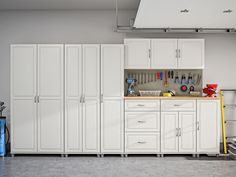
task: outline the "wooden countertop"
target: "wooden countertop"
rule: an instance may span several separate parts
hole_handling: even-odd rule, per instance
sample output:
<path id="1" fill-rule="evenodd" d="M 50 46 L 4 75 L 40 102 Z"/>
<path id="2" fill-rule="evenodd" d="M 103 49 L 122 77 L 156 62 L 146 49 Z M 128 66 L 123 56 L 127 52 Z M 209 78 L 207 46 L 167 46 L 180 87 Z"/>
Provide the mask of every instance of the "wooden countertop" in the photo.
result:
<path id="1" fill-rule="evenodd" d="M 217 97 L 213 97 L 215 98 L 210 97 L 206 97 L 200 96 L 201 97 L 187 96 L 177 96 L 169 97 L 157 96 L 158 97 L 153 96 L 155 97 L 151 96 L 126 96 L 125 95 L 124 100 L 218 100 L 221 98 Z"/>

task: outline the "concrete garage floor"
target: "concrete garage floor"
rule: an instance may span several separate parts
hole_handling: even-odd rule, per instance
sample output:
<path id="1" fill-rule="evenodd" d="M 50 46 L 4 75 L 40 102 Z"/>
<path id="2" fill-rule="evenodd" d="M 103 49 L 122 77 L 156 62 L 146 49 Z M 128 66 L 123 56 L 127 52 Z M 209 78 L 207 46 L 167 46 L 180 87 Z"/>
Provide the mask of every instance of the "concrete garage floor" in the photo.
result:
<path id="1" fill-rule="evenodd" d="M 13 158 L 7 157 L 0 159 L 0 177 L 186 177 L 236 177 L 236 161 L 210 157 L 201 157 L 197 159 L 188 156 L 184 157 L 177 157 L 169 156 L 163 158 L 159 158 L 152 156 L 131 156 L 127 158 L 123 158 L 114 156 L 107 156 L 103 158 L 99 158 L 92 156 L 71 156 L 67 158 L 64 158 L 56 156 L 17 156 Z"/>

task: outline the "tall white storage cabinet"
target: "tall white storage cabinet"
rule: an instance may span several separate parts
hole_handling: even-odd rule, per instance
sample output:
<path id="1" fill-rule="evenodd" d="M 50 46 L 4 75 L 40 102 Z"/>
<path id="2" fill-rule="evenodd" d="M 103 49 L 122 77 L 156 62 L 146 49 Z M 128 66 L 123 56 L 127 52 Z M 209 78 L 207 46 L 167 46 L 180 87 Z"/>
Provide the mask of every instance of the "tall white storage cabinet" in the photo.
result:
<path id="1" fill-rule="evenodd" d="M 47 153 L 59 153 L 63 152 L 64 143 L 63 142 L 63 129 L 64 123 L 63 114 L 63 87 L 64 85 L 63 80 L 64 72 L 63 74 L 64 60 L 63 45 L 38 45 L 38 151 Z"/>
<path id="2" fill-rule="evenodd" d="M 11 154 L 20 153 L 63 153 L 63 83 L 63 60 L 64 56 L 63 51 L 63 45 L 12 45 L 11 48 L 11 121 L 12 125 L 11 132 Z"/>
<path id="3" fill-rule="evenodd" d="M 123 106 L 124 82 L 124 73 L 122 72 L 124 69 L 124 45 L 102 45 L 101 48 L 101 153 L 105 154 L 106 153 L 118 153 L 122 154 L 124 150 L 123 145 L 124 137 L 124 133 Z"/>
<path id="4" fill-rule="evenodd" d="M 11 153 L 37 153 L 37 106 L 35 98 L 36 98 L 36 79 L 37 71 L 36 67 L 37 59 L 37 45 L 12 45 L 11 48 Z"/>
<path id="5" fill-rule="evenodd" d="M 65 59 L 65 78 L 66 82 L 65 91 L 65 132 L 65 153 L 69 154 L 74 153 L 90 153 L 100 153 L 100 45 L 65 45 L 66 52 Z"/>
<path id="6" fill-rule="evenodd" d="M 82 94 L 82 46 L 80 45 L 66 45 L 65 48 L 65 153 L 82 153 L 82 99 L 83 95 Z"/>
<path id="7" fill-rule="evenodd" d="M 90 153 L 96 153 L 100 152 L 100 45 L 95 45 L 89 44 L 91 45 L 83 45 L 83 53 L 82 51 L 83 59 L 83 113 L 83 152 Z"/>

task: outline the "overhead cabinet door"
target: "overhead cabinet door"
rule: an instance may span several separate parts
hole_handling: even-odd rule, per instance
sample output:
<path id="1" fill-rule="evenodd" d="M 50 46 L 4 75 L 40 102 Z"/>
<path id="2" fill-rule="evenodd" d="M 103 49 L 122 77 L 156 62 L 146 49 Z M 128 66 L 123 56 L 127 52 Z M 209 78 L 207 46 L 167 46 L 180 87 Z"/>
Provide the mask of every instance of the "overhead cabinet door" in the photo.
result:
<path id="1" fill-rule="evenodd" d="M 65 45 L 65 152 L 68 153 L 75 153 L 82 152 L 82 105 L 81 101 L 82 95 L 82 49 L 81 45 Z"/>
<path id="2" fill-rule="evenodd" d="M 38 143 L 39 149 L 38 147 L 39 152 L 52 153 L 56 153 L 63 152 L 63 56 L 64 58 L 63 51 L 63 45 L 39 45 L 38 48 L 38 93 L 39 97 L 38 102 Z"/>
<path id="3" fill-rule="evenodd" d="M 204 39 L 179 39 L 178 42 L 178 68 L 181 69 L 203 69 L 204 67 L 204 45 Z"/>
<path id="4" fill-rule="evenodd" d="M 124 44 L 125 42 L 125 68 L 128 69 L 150 69 L 150 51 L 150 40 L 148 39 L 125 39 Z"/>
<path id="5" fill-rule="evenodd" d="M 177 69 L 178 65 L 177 54 L 177 39 L 155 39 L 151 40 L 151 68 L 154 69 Z"/>
<path id="6" fill-rule="evenodd" d="M 123 72 L 124 68 L 124 45 L 101 45 L 101 84 L 102 82 L 101 89 L 101 120 L 101 151 L 103 153 L 123 153 L 123 126 L 124 122 L 123 117 L 123 100 L 124 76 Z"/>
<path id="7" fill-rule="evenodd" d="M 83 102 L 84 102 L 83 107 L 83 152 L 92 153 L 96 153 L 100 152 L 100 78 L 100 66 L 99 68 L 100 60 L 100 46 L 98 45 L 83 45 L 83 89 L 84 93 Z"/>
<path id="8" fill-rule="evenodd" d="M 37 152 L 37 141 L 36 112 L 36 103 L 35 99 L 36 93 L 36 66 L 37 58 L 36 54 L 37 52 L 36 45 L 12 45 L 11 48 L 11 153 L 33 153 Z"/>

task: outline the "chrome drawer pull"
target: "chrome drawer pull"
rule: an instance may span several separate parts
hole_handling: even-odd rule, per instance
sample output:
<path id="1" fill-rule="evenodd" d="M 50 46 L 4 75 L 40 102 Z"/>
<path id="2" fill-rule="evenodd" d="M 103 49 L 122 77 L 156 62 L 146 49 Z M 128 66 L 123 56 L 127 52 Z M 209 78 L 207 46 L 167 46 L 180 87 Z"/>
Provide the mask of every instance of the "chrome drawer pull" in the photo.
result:
<path id="1" fill-rule="evenodd" d="M 139 144 L 146 144 L 146 142 L 136 142 Z"/>
<path id="2" fill-rule="evenodd" d="M 139 123 L 146 123 L 146 121 L 136 121 Z"/>
<path id="3" fill-rule="evenodd" d="M 180 136 L 179 135 L 179 128 L 176 128 L 176 137 Z"/>
<path id="4" fill-rule="evenodd" d="M 138 104 L 137 106 L 138 106 L 142 107 L 146 105 L 142 104 Z"/>
<path id="5" fill-rule="evenodd" d="M 182 105 L 176 104 L 173 105 L 176 107 L 178 107 Z"/>

